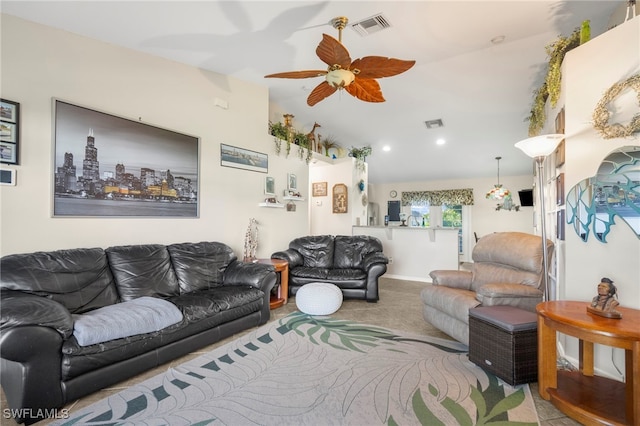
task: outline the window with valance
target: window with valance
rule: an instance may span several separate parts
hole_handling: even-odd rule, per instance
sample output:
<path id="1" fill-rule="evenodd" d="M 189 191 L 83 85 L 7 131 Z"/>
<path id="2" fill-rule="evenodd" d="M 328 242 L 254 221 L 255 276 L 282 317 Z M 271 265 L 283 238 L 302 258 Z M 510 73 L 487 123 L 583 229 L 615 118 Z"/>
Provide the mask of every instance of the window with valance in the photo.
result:
<path id="1" fill-rule="evenodd" d="M 401 193 L 401 203 L 403 206 L 412 205 L 429 205 L 433 206 L 450 205 L 474 205 L 473 189 L 468 188 L 466 189 L 440 190 L 430 191 L 410 191 Z"/>

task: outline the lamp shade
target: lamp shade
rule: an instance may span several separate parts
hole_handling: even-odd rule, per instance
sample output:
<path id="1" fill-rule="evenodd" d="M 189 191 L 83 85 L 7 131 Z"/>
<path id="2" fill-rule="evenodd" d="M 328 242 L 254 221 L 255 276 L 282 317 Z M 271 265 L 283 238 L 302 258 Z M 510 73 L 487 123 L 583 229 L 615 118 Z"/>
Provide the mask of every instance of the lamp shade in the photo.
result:
<path id="1" fill-rule="evenodd" d="M 516 143 L 515 146 L 523 151 L 528 156 L 532 158 L 545 157 L 552 153 L 565 136 L 564 134 L 549 134 L 545 135 L 541 135 L 529 138 Z"/>

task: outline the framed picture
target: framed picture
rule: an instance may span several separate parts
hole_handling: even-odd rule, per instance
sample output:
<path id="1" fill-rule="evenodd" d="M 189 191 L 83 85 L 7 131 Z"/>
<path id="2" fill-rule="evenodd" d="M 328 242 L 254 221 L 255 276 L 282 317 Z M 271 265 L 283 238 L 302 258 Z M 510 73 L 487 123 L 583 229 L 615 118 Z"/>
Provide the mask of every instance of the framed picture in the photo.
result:
<path id="1" fill-rule="evenodd" d="M 332 200 L 333 208 L 333 213 L 348 213 L 348 195 L 347 186 L 344 184 L 337 184 L 333 186 L 332 192 L 333 194 Z"/>
<path id="2" fill-rule="evenodd" d="M 555 164 L 556 168 L 561 167 L 565 162 L 565 140 L 563 139 L 559 144 L 555 151 Z"/>
<path id="3" fill-rule="evenodd" d="M 13 164 L 18 164 L 17 159 L 17 144 L 13 143 L 4 142 L 0 142 L 0 157 L 2 163 Z"/>
<path id="4" fill-rule="evenodd" d="M 1 170 L 0 168 L 0 185 L 6 185 L 15 186 L 16 184 L 16 170 L 14 169 L 6 169 L 2 168 Z"/>
<path id="5" fill-rule="evenodd" d="M 296 192 L 297 190 L 297 178 L 295 174 L 288 173 L 287 178 L 287 190 L 291 192 Z"/>
<path id="6" fill-rule="evenodd" d="M 19 140 L 19 136 L 20 130 L 19 126 L 20 112 L 20 104 L 15 102 L 4 99 L 0 99 L 0 162 L 7 164 L 18 164 Z"/>
<path id="7" fill-rule="evenodd" d="M 312 196 L 316 197 L 317 196 L 327 196 L 327 182 L 315 182 L 313 183 L 312 184 Z"/>
<path id="8" fill-rule="evenodd" d="M 230 167 L 259 172 L 264 173 L 268 173 L 268 158 L 267 154 L 261 153 L 246 149 L 223 144 L 221 144 L 221 166 Z"/>
<path id="9" fill-rule="evenodd" d="M 561 173 L 557 176 L 556 181 L 556 203 L 559 207 L 565 204 L 564 185 L 564 173 Z"/>
<path id="10" fill-rule="evenodd" d="M 269 176 L 265 177 L 265 186 L 264 191 L 265 195 L 275 196 L 275 179 L 272 177 Z"/>
<path id="11" fill-rule="evenodd" d="M 54 100 L 54 181 L 53 217 L 83 216 L 110 217 L 114 216 L 161 217 L 198 217 L 199 175 L 199 138 L 75 105 L 59 100 Z"/>
<path id="12" fill-rule="evenodd" d="M 566 210 L 562 209 L 556 212 L 557 218 L 557 229 L 556 227 L 557 235 L 557 239 L 563 241 L 565 240 L 565 211 Z"/>
<path id="13" fill-rule="evenodd" d="M 565 130 L 565 111 L 563 107 L 558 113 L 556 116 L 555 123 L 555 129 L 556 133 L 560 134 L 564 134 Z"/>

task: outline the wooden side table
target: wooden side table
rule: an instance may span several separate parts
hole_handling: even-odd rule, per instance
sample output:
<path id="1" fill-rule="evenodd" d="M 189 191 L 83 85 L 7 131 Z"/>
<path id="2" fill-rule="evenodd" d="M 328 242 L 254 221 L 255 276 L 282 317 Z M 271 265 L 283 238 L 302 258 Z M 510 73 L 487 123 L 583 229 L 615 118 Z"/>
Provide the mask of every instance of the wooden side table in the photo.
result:
<path id="1" fill-rule="evenodd" d="M 278 288 L 277 295 L 271 297 L 270 304 L 270 309 L 275 309 L 280 307 L 287 303 L 288 299 L 288 278 L 289 270 L 287 261 L 278 259 L 258 259 L 257 262 L 265 264 L 270 264 L 274 266 L 276 273 L 279 273 L 280 277 L 280 285 Z"/>
<path id="2" fill-rule="evenodd" d="M 569 416 L 586 425 L 640 425 L 640 310 L 620 307 L 616 308 L 622 315 L 622 319 L 611 319 L 588 313 L 586 309 L 590 302 L 564 301 L 550 301 L 541 303 L 537 306 L 538 318 L 538 381 L 540 395 Z M 594 375 L 594 343 L 625 349 L 625 373 L 626 383 Z M 558 332 L 579 338 L 579 372 L 557 371 L 556 336 Z"/>

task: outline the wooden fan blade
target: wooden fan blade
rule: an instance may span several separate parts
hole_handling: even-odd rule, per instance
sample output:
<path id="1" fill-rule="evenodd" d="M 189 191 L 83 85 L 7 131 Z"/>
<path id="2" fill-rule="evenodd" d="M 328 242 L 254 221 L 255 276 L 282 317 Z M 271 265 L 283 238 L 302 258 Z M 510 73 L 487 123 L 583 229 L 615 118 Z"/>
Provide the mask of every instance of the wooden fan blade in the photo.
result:
<path id="1" fill-rule="evenodd" d="M 329 84 L 325 81 L 324 81 L 314 88 L 314 90 L 310 94 L 307 100 L 308 106 L 313 106 L 327 97 L 334 93 L 337 89 Z"/>
<path id="2" fill-rule="evenodd" d="M 377 56 L 369 56 L 354 60 L 350 67 L 351 72 L 357 69 L 361 72 L 355 74 L 359 77 L 370 79 L 375 78 L 390 77 L 404 72 L 411 68 L 416 63 L 413 60 L 409 61 Z"/>
<path id="3" fill-rule="evenodd" d="M 343 69 L 348 69 L 351 63 L 351 59 L 348 51 L 338 40 L 326 34 L 323 34 L 323 39 L 317 47 L 316 52 L 317 56 L 330 67 L 336 64 L 339 65 Z"/>
<path id="4" fill-rule="evenodd" d="M 384 102 L 385 100 L 383 96 L 379 85 L 377 81 L 372 79 L 364 79 L 358 77 L 349 85 L 345 87 L 346 91 L 353 96 L 361 100 L 368 102 Z"/>
<path id="5" fill-rule="evenodd" d="M 287 78 L 296 79 L 309 78 L 323 76 L 327 74 L 327 70 L 306 70 L 304 71 L 296 71 L 279 73 L 267 75 L 263 78 Z"/>

